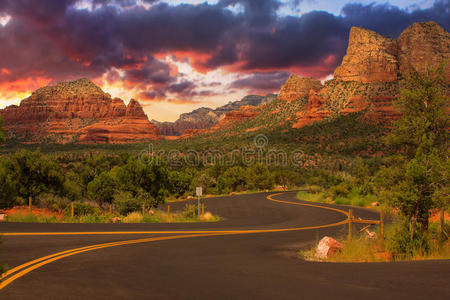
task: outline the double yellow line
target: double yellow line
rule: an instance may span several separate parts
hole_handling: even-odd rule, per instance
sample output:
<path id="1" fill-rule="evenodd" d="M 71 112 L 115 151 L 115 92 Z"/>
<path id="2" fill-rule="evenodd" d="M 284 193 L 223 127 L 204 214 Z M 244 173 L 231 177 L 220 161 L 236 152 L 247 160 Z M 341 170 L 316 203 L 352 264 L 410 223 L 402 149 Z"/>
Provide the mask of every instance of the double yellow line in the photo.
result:
<path id="1" fill-rule="evenodd" d="M 233 235 L 240 234 L 263 233 L 281 232 L 305 230 L 316 229 L 331 227 L 342 225 L 347 223 L 347 217 L 345 220 L 335 223 L 323 225 L 304 227 L 277 229 L 249 230 L 203 231 L 139 231 L 117 232 L 59 232 L 15 233 L 4 233 L 1 235 L 10 236 L 50 235 L 91 235 L 126 234 L 178 234 L 178 235 L 130 240 L 106 243 L 77 248 L 56 253 L 27 262 L 8 271 L 1 276 L 0 290 L 4 288 L 15 280 L 40 267 L 60 259 L 77 254 L 90 251 L 117 246 L 144 243 L 158 241 L 198 237 Z M 335 208 L 305 203 L 293 202 L 273 199 L 273 197 L 284 193 L 278 193 L 267 196 L 267 199 L 274 202 L 297 205 L 321 208 L 335 211 L 343 214 L 348 217 L 347 212 Z"/>

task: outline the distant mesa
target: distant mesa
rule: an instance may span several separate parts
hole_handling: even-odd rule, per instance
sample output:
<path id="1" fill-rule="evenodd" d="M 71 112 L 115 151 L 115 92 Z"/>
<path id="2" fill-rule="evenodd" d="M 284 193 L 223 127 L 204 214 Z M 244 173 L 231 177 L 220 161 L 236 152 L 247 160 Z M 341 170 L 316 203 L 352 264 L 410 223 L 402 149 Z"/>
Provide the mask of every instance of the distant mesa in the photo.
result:
<path id="1" fill-rule="evenodd" d="M 2 115 L 9 138 L 19 142 L 32 143 L 123 143 L 159 139 L 160 135 L 155 125 L 149 121 L 138 101 L 132 99 L 127 106 L 120 98 L 113 98 L 88 79 L 84 78 L 74 81 L 60 83 L 54 86 L 47 86 L 37 90 L 29 97 L 21 101 L 19 106 L 12 105 L 0 110 L 0 115 Z"/>

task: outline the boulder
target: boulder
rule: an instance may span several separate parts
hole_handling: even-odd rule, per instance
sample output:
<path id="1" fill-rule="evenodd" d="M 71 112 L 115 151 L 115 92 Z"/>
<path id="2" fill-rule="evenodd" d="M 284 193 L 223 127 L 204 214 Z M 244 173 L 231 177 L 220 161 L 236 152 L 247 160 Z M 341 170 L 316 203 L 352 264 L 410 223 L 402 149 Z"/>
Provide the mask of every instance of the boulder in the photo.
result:
<path id="1" fill-rule="evenodd" d="M 326 259 L 330 257 L 332 255 L 341 251 L 343 247 L 341 243 L 340 243 L 331 237 L 325 236 L 320 241 L 316 249 L 315 257 L 318 259 Z"/>

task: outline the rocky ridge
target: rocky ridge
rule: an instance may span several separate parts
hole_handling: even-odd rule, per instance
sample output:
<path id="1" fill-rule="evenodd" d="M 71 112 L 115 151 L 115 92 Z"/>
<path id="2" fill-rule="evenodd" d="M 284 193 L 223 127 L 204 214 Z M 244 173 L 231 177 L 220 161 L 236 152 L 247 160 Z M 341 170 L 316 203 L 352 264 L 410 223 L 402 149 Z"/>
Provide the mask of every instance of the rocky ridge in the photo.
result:
<path id="1" fill-rule="evenodd" d="M 228 103 L 215 109 L 203 107 L 192 111 L 192 112 L 181 114 L 178 120 L 174 122 L 160 122 L 152 120 L 155 123 L 162 135 L 169 136 L 181 136 L 185 137 L 204 132 L 205 130 L 213 127 L 220 123 L 222 119 L 227 119 L 227 112 L 239 111 L 242 106 L 259 106 L 270 102 L 276 99 L 276 95 L 272 94 L 265 95 L 267 96 L 251 95 L 246 96 L 240 100 Z"/>

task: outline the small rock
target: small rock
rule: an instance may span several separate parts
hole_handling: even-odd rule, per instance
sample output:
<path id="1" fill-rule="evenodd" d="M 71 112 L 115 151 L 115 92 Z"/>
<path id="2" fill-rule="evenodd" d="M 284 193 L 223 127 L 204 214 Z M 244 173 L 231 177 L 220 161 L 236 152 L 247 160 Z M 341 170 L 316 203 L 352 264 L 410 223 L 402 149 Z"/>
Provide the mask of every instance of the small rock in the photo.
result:
<path id="1" fill-rule="evenodd" d="M 119 217 L 116 217 L 112 218 L 112 220 L 113 223 L 118 223 L 122 222 L 122 219 Z"/>
<path id="2" fill-rule="evenodd" d="M 379 202 L 377 200 L 376 202 L 372 202 L 371 205 L 372 206 L 374 207 L 379 206 Z"/>
<path id="3" fill-rule="evenodd" d="M 187 196 L 186 200 L 187 198 L 187 200 L 191 200 L 195 197 L 191 196 Z"/>
<path id="4" fill-rule="evenodd" d="M 149 213 L 150 215 L 154 215 L 154 211 L 151 209 L 150 208 Z"/>
<path id="5" fill-rule="evenodd" d="M 2 222 L 7 221 L 7 215 L 5 214 L 0 214 L 0 222 L 2 221 L 4 221 Z"/>
<path id="6" fill-rule="evenodd" d="M 316 250 L 315 257 L 318 259 L 325 259 L 336 253 L 341 251 L 343 247 L 341 243 L 330 237 L 326 236 L 325 237 L 321 239 L 318 245 Z"/>
<path id="7" fill-rule="evenodd" d="M 230 191 L 229 196 L 231 196 L 235 195 L 235 192 L 231 192 Z"/>

